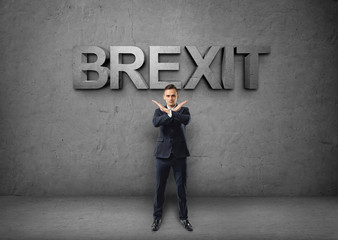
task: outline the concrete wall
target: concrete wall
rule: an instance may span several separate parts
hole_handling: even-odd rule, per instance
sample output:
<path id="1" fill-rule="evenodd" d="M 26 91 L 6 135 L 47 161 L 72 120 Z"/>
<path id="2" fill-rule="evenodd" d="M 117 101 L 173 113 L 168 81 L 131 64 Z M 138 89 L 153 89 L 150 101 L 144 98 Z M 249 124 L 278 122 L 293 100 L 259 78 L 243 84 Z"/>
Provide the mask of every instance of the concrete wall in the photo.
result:
<path id="1" fill-rule="evenodd" d="M 162 90 L 137 90 L 128 77 L 124 74 L 122 90 L 110 90 L 108 86 L 98 90 L 74 90 L 72 76 L 72 50 L 74 46 L 93 45 L 107 49 L 114 45 L 129 45 L 141 47 L 147 56 L 141 73 L 149 83 L 149 46 L 182 45 L 181 55 L 166 57 L 164 61 L 180 62 L 180 72 L 161 72 L 161 80 L 179 79 L 185 83 L 196 66 L 183 46 L 196 45 L 202 53 L 211 45 L 269 45 L 272 53 L 260 57 L 258 90 L 243 89 L 243 56 L 235 56 L 235 88 L 231 90 L 212 90 L 203 78 L 195 90 L 180 90 L 180 100 L 188 99 L 192 119 L 186 130 L 191 154 L 189 160 L 188 194 L 203 196 L 261 196 L 338 195 L 338 56 L 338 1 L 201 1 L 138 1 L 0 1 L 1 38 L 0 123 L 0 194 L 5 195 L 152 195 L 154 191 L 154 176 L 155 160 L 153 154 L 158 129 L 152 126 L 152 117 L 156 107 L 150 100 L 162 98 Z M 212 65 L 213 72 L 219 77 L 221 56 L 219 54 Z M 175 191 L 171 174 L 168 190 L 172 195 Z"/>

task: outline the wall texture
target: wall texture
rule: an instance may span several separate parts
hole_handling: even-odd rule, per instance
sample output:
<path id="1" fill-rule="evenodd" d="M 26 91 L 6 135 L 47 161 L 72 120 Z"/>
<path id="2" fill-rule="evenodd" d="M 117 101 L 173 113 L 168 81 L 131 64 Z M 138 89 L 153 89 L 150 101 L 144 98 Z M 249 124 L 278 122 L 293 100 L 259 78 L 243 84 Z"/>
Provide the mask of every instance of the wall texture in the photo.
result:
<path id="1" fill-rule="evenodd" d="M 111 91 L 108 86 L 98 90 L 74 90 L 72 76 L 72 50 L 74 46 L 85 45 L 99 46 L 107 50 L 114 45 L 130 45 L 140 47 L 149 57 L 149 46 L 180 45 L 181 55 L 164 57 L 163 61 L 180 62 L 180 72 L 161 72 L 161 80 L 180 79 L 184 84 L 195 69 L 195 64 L 183 46 L 196 45 L 202 53 L 211 45 L 266 45 L 271 47 L 271 53 L 260 57 L 258 90 L 243 89 L 243 56 L 235 56 L 235 88 L 231 90 L 212 90 L 203 78 L 194 90 L 180 90 L 180 100 L 188 99 L 192 119 L 187 128 L 187 137 L 191 154 L 189 160 L 188 195 L 203 196 L 253 196 L 338 195 L 338 1 L 250 1 L 198 0 L 150 1 L 27 1 L 0 1 L 0 69 L 1 73 L 0 88 L 0 195 L 152 195 L 154 191 L 154 175 L 155 161 L 153 154 L 158 129 L 152 127 L 152 117 L 156 107 L 150 100 L 162 100 L 162 90 L 137 90 L 127 75 L 123 75 L 123 89 Z M 150 61 L 146 56 L 146 63 L 140 71 L 148 82 Z M 212 65 L 213 72 L 220 78 L 220 54 Z M 174 183 L 171 175 L 168 188 L 169 193 L 174 194 Z"/>

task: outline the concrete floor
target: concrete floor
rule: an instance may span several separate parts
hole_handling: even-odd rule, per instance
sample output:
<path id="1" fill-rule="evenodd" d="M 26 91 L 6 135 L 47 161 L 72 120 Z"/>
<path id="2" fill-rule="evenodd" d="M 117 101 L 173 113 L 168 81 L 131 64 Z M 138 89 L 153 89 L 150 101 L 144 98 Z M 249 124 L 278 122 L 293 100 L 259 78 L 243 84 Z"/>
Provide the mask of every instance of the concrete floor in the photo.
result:
<path id="1" fill-rule="evenodd" d="M 87 239 L 242 239 L 266 239 L 338 239 L 338 197 L 304 198 L 256 198 L 252 197 L 242 198 L 235 197 L 231 198 L 188 198 L 189 217 L 194 228 L 193 232 L 187 231 L 179 224 L 176 199 L 172 197 L 167 197 L 162 226 L 158 232 L 152 232 L 150 228 L 152 221 L 152 197 L 83 197 L 45 198 L 10 196 L 1 196 L 0 201 L 0 239 Z"/>

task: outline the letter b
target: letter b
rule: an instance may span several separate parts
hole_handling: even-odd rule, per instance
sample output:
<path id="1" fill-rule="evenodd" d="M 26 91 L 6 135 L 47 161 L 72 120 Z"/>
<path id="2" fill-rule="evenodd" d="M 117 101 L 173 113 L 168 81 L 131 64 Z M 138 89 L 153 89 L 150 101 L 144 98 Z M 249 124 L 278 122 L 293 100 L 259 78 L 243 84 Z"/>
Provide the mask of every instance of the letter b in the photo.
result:
<path id="1" fill-rule="evenodd" d="M 76 89 L 98 89 L 103 87 L 107 83 L 109 74 L 109 69 L 102 66 L 106 59 L 108 54 L 103 49 L 96 46 L 77 46 L 73 48 L 73 87 Z M 98 80 L 87 80 L 87 71 L 94 71 L 98 73 Z M 88 63 L 86 54 L 95 54 L 97 57 L 97 61 L 93 63 Z"/>

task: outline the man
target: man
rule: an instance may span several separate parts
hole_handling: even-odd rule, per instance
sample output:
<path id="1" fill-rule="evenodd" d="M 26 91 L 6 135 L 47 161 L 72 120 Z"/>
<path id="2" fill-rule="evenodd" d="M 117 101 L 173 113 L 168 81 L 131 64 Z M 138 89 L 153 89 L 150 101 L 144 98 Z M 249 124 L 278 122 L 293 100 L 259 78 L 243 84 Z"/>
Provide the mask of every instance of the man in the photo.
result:
<path id="1" fill-rule="evenodd" d="M 157 231 L 161 224 L 163 207 L 165 196 L 165 190 L 170 168 L 173 168 L 173 170 L 176 186 L 177 197 L 179 208 L 179 218 L 181 223 L 188 231 L 192 231 L 193 229 L 188 219 L 188 213 L 186 195 L 187 163 L 187 156 L 190 156 L 187 145 L 185 134 L 185 127 L 190 121 L 190 116 L 189 109 L 182 106 L 188 102 L 187 100 L 179 104 L 176 103 L 179 97 L 177 88 L 172 84 L 165 86 L 163 97 L 163 99 L 167 102 L 165 107 L 156 101 L 152 100 L 159 108 L 155 110 L 153 118 L 153 124 L 155 127 L 159 127 L 159 133 L 154 154 L 156 157 L 156 169 L 155 173 L 156 177 L 156 187 L 155 194 L 152 230 Z"/>

